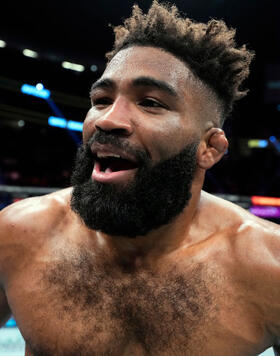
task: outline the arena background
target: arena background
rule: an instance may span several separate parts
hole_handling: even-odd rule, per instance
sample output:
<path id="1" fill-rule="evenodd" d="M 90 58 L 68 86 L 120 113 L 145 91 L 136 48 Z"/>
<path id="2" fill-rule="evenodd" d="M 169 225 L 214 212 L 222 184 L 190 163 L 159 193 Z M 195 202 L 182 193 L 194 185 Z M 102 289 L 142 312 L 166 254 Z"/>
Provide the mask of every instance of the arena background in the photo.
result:
<path id="1" fill-rule="evenodd" d="M 117 25 L 130 14 L 134 1 L 98 0 L 94 1 L 50 0 L 46 1 L 9 1 L 2 5 L 0 28 L 0 209 L 18 200 L 29 196 L 43 194 L 53 190 L 69 186 L 69 179 L 74 156 L 81 139 L 81 124 L 90 105 L 88 95 L 91 83 L 100 76 L 105 66 L 104 53 L 110 50 L 113 40 L 112 31 L 108 24 Z M 174 0 L 175 5 L 190 17 L 198 21 L 206 21 L 212 18 L 224 19 L 228 25 L 237 28 L 237 43 L 245 43 L 257 53 L 251 68 L 251 75 L 246 84 L 250 91 L 247 97 L 239 102 L 224 127 L 230 142 L 228 153 L 220 163 L 207 173 L 204 190 L 221 195 L 260 216 L 280 223 L 280 43 L 280 11 L 279 1 L 231 0 Z M 24 344 L 13 318 L 0 331 L 0 355 L 24 355 Z M 151 0 L 138 0 L 139 5 L 145 10 L 150 6 Z M 272 350 L 267 350 L 263 355 L 273 355 Z"/>

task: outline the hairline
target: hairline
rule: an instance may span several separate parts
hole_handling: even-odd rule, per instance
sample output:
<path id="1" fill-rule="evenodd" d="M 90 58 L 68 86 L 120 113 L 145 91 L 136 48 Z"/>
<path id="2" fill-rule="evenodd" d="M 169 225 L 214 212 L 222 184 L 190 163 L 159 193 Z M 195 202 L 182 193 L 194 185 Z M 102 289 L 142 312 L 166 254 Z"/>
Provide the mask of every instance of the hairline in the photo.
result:
<path id="1" fill-rule="evenodd" d="M 185 59 L 178 55 L 173 51 L 169 50 L 162 46 L 147 42 L 145 43 L 141 43 L 136 41 L 136 42 L 127 43 L 117 50 L 112 58 L 106 63 L 106 68 L 116 55 L 123 50 L 127 49 L 131 47 L 148 47 L 160 49 L 160 50 L 173 56 L 181 62 L 188 70 L 190 74 L 189 77 L 190 81 L 190 85 L 197 90 L 201 91 L 208 102 L 210 102 L 216 106 L 218 116 L 216 121 L 214 125 L 220 127 L 224 124 L 223 113 L 223 101 L 219 97 L 218 93 L 212 88 L 202 79 L 196 74 L 189 63 Z M 208 94 L 211 96 L 207 98 Z"/>

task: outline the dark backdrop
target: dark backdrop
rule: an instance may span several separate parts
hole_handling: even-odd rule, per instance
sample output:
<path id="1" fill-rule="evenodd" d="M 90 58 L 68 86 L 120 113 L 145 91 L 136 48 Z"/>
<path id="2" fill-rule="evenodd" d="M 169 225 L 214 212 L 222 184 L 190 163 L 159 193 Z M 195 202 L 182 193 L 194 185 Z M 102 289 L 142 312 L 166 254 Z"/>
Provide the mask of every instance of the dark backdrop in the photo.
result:
<path id="1" fill-rule="evenodd" d="M 22 94 L 19 89 L 24 82 L 34 85 L 40 82 L 51 91 L 54 102 L 67 119 L 82 121 L 89 107 L 88 93 L 91 83 L 101 75 L 105 65 L 104 53 L 111 49 L 113 38 L 112 31 L 108 24 L 117 25 L 130 14 L 133 1 L 118 1 L 114 0 L 86 1 L 61 0 L 44 2 L 34 1 L 9 1 L 3 6 L 0 24 L 0 39 L 6 41 L 7 46 L 0 49 L 0 183 L 18 185 L 52 186 L 63 187 L 69 185 L 69 177 L 75 152 L 81 137 L 79 133 L 75 133 L 75 137 L 64 129 L 52 128 L 47 125 L 47 118 L 54 113 L 44 100 Z M 279 177 L 280 173 L 279 151 L 271 144 L 266 148 L 248 148 L 248 139 L 268 139 L 271 135 L 280 138 L 280 90 L 276 88 L 280 81 L 280 15 L 278 1 L 232 0 L 175 0 L 174 2 L 182 12 L 198 21 L 206 21 L 212 18 L 223 18 L 228 25 L 237 28 L 237 41 L 240 45 L 245 43 L 256 52 L 256 58 L 252 64 L 250 77 L 246 84 L 250 91 L 247 97 L 238 103 L 232 115 L 225 124 L 225 129 L 230 141 L 229 153 L 217 166 L 208 172 L 205 184 L 205 190 L 218 193 L 232 193 L 246 195 L 280 195 Z M 65 60 L 85 65 L 85 72 L 79 73 L 64 69 L 60 63 Z M 24 57 L 21 52 L 25 47 L 39 52 L 39 59 Z M 145 10 L 150 6 L 151 0 L 139 0 L 138 4 Z M 93 72 L 89 68 L 93 65 L 97 65 L 97 71 Z"/>

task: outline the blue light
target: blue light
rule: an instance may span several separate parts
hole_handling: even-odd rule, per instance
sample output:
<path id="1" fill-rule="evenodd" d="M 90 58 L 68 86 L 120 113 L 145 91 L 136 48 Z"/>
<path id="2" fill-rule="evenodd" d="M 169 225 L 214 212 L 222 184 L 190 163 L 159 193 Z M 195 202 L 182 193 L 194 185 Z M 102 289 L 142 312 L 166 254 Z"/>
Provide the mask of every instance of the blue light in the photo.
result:
<path id="1" fill-rule="evenodd" d="M 68 129 L 82 132 L 83 127 L 83 123 L 81 122 L 73 121 L 69 120 L 71 121 L 68 121 L 67 126 Z"/>
<path id="2" fill-rule="evenodd" d="M 268 146 L 268 144 L 267 140 L 259 140 L 258 146 L 261 148 L 264 148 Z"/>
<path id="3" fill-rule="evenodd" d="M 17 323 L 16 325 L 16 322 L 12 316 L 7 322 L 6 321 L 5 327 L 16 327 Z"/>
<path id="4" fill-rule="evenodd" d="M 63 128 L 66 128 L 67 126 L 67 121 L 66 119 L 52 116 L 51 115 L 48 119 L 48 124 L 51 126 Z"/>
<path id="5" fill-rule="evenodd" d="M 277 105 L 277 110 L 280 111 L 280 104 Z"/>
<path id="6" fill-rule="evenodd" d="M 280 143 L 275 136 L 270 136 L 269 141 L 270 139 L 270 141 L 274 146 L 279 153 L 280 151 Z"/>
<path id="7" fill-rule="evenodd" d="M 37 97 L 45 99 L 48 99 L 50 96 L 50 91 L 46 89 L 43 89 L 43 88 L 39 90 L 34 86 L 27 84 L 23 84 L 21 88 L 21 92 L 25 94 L 31 95 Z"/>
<path id="8" fill-rule="evenodd" d="M 82 132 L 83 127 L 83 123 L 81 122 L 73 121 L 71 120 L 67 121 L 66 119 L 58 117 L 52 116 L 51 115 L 48 119 L 48 124 L 51 126 L 63 128 L 66 128 L 70 130 L 78 131 Z"/>

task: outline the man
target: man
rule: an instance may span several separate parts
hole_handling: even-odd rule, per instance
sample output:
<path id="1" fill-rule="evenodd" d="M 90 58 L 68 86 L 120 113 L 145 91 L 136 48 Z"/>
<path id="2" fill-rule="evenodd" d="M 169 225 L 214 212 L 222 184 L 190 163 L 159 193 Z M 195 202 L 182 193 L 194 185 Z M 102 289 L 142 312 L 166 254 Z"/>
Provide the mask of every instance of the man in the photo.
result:
<path id="1" fill-rule="evenodd" d="M 73 177 L 73 187 L 46 196 L 26 199 L 1 211 L 0 254 L 1 299 L 1 318 L 4 324 L 12 311 L 26 343 L 26 356 L 177 355 L 253 356 L 278 343 L 280 332 L 280 239 L 278 226 L 253 216 L 239 207 L 201 191 L 206 171 L 222 158 L 228 146 L 221 124 L 232 108 L 233 102 L 246 94 L 239 87 L 246 77 L 253 54 L 244 47 L 236 48 L 233 31 L 221 21 L 212 20 L 207 24 L 196 23 L 180 17 L 175 6 L 161 5 L 154 1 L 148 13 L 144 15 L 136 5 L 130 19 L 115 29 L 116 39 L 114 49 L 108 56 L 109 62 L 101 78 L 92 86 L 91 95 L 92 106 L 84 122 L 83 144 L 78 152 Z"/>

